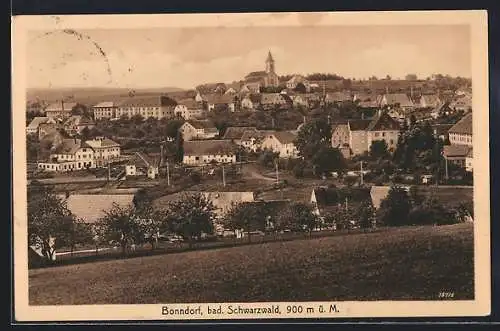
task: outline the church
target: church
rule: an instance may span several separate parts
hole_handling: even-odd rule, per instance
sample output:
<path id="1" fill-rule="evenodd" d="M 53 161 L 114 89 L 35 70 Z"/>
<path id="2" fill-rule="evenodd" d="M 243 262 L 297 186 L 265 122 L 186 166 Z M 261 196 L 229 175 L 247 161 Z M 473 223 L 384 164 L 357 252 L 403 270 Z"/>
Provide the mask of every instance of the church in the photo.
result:
<path id="1" fill-rule="evenodd" d="M 279 78 L 275 71 L 275 62 L 270 51 L 269 50 L 268 56 L 265 62 L 266 66 L 266 71 L 258 71 L 252 72 L 245 76 L 245 83 L 258 83 L 264 87 L 277 87 L 279 84 Z"/>

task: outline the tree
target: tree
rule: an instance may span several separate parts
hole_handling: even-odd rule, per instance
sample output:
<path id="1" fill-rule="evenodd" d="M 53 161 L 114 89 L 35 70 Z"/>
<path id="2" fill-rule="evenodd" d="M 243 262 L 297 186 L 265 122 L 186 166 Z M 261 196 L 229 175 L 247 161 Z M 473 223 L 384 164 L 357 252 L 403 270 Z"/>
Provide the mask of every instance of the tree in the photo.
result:
<path id="1" fill-rule="evenodd" d="M 311 160 L 321 147 L 327 147 L 331 146 L 331 127 L 327 121 L 317 119 L 306 123 L 302 126 L 294 143 L 298 150 L 300 156 L 307 160 Z"/>
<path id="2" fill-rule="evenodd" d="M 382 159 L 388 156 L 389 155 L 387 142 L 384 140 L 374 140 L 376 141 L 372 141 L 372 143 L 370 146 L 370 157 L 373 159 Z"/>
<path id="3" fill-rule="evenodd" d="M 367 199 L 362 202 L 359 206 L 357 210 L 357 214 L 358 222 L 359 226 L 363 229 L 368 229 L 374 227 L 375 217 L 374 219 L 375 212 L 374 208 L 372 204 L 371 199 Z"/>
<path id="4" fill-rule="evenodd" d="M 203 233 L 208 234 L 212 234 L 214 229 L 212 221 L 214 217 L 214 212 L 215 208 L 211 202 L 202 193 L 196 193 L 191 195 L 186 194 L 179 200 L 171 202 L 168 207 L 168 219 L 169 227 L 173 232 L 187 240 L 191 249 L 193 241 L 201 237 Z"/>
<path id="5" fill-rule="evenodd" d="M 313 212 L 312 207 L 303 203 L 295 203 L 290 206 L 286 208 L 278 215 L 279 223 L 284 224 L 288 224 L 291 229 L 298 232 L 306 232 L 310 234 L 314 228 L 318 225 L 318 220 L 316 216 Z"/>
<path id="6" fill-rule="evenodd" d="M 404 188 L 398 186 L 394 186 L 390 188 L 388 195 L 381 203 L 380 207 L 381 219 L 382 223 L 391 226 L 400 226 L 408 224 L 408 216 L 410 212 L 411 208 L 411 203 L 410 198 L 407 192 Z"/>
<path id="7" fill-rule="evenodd" d="M 307 92 L 307 88 L 306 87 L 303 83 L 299 82 L 294 89 L 295 92 L 301 93 L 305 93 Z"/>
<path id="8" fill-rule="evenodd" d="M 138 236 L 139 228 L 134 206 L 131 205 L 123 207 L 113 202 L 112 208 L 106 211 L 104 216 L 100 221 L 100 225 L 102 225 L 104 237 L 108 241 L 114 241 L 119 242 L 122 249 L 122 255 L 126 255 L 126 249 L 130 243 L 135 241 Z"/>
<path id="9" fill-rule="evenodd" d="M 387 80 L 391 80 L 392 79 L 390 75 L 388 74 L 387 74 L 385 79 Z"/>
<path id="10" fill-rule="evenodd" d="M 258 230 L 265 230 L 266 224 L 266 216 L 263 209 L 263 205 L 255 203 L 247 202 L 237 204 L 233 204 L 230 210 L 227 215 L 227 219 L 226 224 L 229 229 L 234 230 L 242 230 L 247 233 L 248 237 L 248 242 L 251 242 L 251 232 Z"/>
<path id="11" fill-rule="evenodd" d="M 316 175 L 324 175 L 333 171 L 343 171 L 346 167 L 346 163 L 342 154 L 338 148 L 333 148 L 329 146 L 321 146 L 317 152 L 312 156 L 313 172 Z"/>
<path id="12" fill-rule="evenodd" d="M 65 217 L 63 227 L 65 236 L 61 237 L 61 246 L 69 246 L 71 255 L 72 255 L 75 247 L 79 244 L 87 244 L 92 243 L 93 238 L 92 233 L 91 225 L 86 223 L 80 219 L 76 219 L 73 217 Z"/>
<path id="13" fill-rule="evenodd" d="M 48 189 L 41 187 L 28 189 L 28 206 L 27 210 L 28 222 L 28 236 L 30 246 L 34 246 L 41 249 L 43 255 L 49 262 L 55 260 L 55 253 L 57 248 L 62 246 L 69 241 L 67 237 L 71 235 L 68 231 L 68 224 L 72 218 L 71 213 L 64 200 L 60 198 Z"/>
<path id="14" fill-rule="evenodd" d="M 416 81 L 418 78 L 416 74 L 407 74 L 405 77 L 406 80 L 411 81 Z"/>
<path id="15" fill-rule="evenodd" d="M 262 166 L 267 167 L 274 167 L 275 160 L 279 157 L 279 153 L 271 151 L 272 150 L 265 150 L 259 155 L 258 159 L 258 163 Z"/>
<path id="16" fill-rule="evenodd" d="M 164 136 L 172 138 L 176 138 L 178 134 L 180 128 L 183 124 L 184 122 L 183 120 L 179 120 L 173 119 L 175 120 L 169 120 L 166 125 L 164 131 Z"/>
<path id="17" fill-rule="evenodd" d="M 90 139 L 90 131 L 88 127 L 84 127 L 81 132 L 80 135 L 82 140 L 85 141 Z"/>

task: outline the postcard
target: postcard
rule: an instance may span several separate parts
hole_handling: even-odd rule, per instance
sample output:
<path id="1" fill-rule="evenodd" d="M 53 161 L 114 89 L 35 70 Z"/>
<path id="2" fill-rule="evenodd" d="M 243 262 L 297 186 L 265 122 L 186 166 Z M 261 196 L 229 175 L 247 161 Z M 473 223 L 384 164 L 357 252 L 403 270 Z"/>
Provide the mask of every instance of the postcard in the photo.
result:
<path id="1" fill-rule="evenodd" d="M 488 58 L 487 11 L 454 11 L 261 13 L 17 16 L 12 18 L 13 98 L 13 211 L 14 309 L 16 321 L 221 320 L 315 319 L 324 318 L 485 316 L 491 313 L 490 244 Z"/>

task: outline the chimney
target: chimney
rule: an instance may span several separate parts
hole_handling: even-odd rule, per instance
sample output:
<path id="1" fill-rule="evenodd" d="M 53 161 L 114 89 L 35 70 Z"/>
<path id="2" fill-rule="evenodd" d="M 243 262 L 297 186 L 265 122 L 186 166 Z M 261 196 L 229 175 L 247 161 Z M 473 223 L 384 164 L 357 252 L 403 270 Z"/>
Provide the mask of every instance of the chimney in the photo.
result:
<path id="1" fill-rule="evenodd" d="M 65 101 L 61 100 L 61 110 L 64 110 L 64 102 Z"/>

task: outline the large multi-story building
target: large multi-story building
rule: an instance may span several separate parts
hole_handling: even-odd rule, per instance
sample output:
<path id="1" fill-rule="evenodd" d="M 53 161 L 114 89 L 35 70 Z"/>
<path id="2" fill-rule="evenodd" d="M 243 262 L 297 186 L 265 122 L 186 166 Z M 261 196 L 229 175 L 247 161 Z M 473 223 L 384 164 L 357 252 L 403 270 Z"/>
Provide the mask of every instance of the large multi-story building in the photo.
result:
<path id="1" fill-rule="evenodd" d="M 62 101 L 60 102 L 54 103 L 46 107 L 44 111 L 45 111 L 45 116 L 51 118 L 59 118 L 63 119 L 68 117 L 71 116 L 71 112 L 72 110 L 77 104 L 73 102 L 66 102 Z"/>
<path id="2" fill-rule="evenodd" d="M 63 139 L 62 142 L 55 146 L 51 151 L 48 159 L 37 164 L 38 169 L 53 172 L 64 172 L 84 169 L 95 168 L 96 164 L 94 158 L 94 150 L 87 144 L 79 139 Z"/>
<path id="3" fill-rule="evenodd" d="M 446 160 L 470 172 L 473 172 L 473 147 L 472 124 L 472 113 L 465 114 L 465 116 L 449 129 L 448 134 L 450 145 L 445 145 L 443 149 L 443 154 Z"/>
<path id="4" fill-rule="evenodd" d="M 104 118 L 113 119 L 111 118 L 116 118 L 117 116 L 118 103 L 105 101 L 107 102 L 101 102 L 93 106 L 94 119 L 99 120 Z"/>
<path id="5" fill-rule="evenodd" d="M 164 118 L 174 118 L 174 110 L 177 103 L 175 100 L 165 96 L 155 96 L 153 97 L 132 97 L 120 103 L 116 110 L 116 117 L 119 118 L 124 116 L 128 118 L 139 115 L 146 119 L 151 118 L 161 119 Z"/>
<path id="6" fill-rule="evenodd" d="M 94 159 L 96 166 L 101 167 L 106 166 L 110 163 L 120 158 L 121 152 L 120 144 L 117 143 L 110 139 L 103 137 L 97 137 L 91 140 L 84 142 L 94 150 Z"/>

